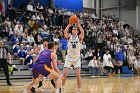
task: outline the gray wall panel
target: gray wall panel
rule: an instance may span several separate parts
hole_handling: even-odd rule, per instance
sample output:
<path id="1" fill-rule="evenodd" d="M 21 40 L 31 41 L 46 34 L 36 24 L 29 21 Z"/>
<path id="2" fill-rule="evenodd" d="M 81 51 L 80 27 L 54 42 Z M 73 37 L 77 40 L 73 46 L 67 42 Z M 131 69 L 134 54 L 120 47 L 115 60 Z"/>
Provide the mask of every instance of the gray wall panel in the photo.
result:
<path id="1" fill-rule="evenodd" d="M 136 0 L 121 0 L 121 5 L 129 5 L 136 4 Z"/>
<path id="2" fill-rule="evenodd" d="M 107 14 L 114 15 L 118 18 L 119 18 L 119 10 L 117 9 L 105 9 L 107 10 L 103 10 L 103 14 Z"/>
<path id="3" fill-rule="evenodd" d="M 102 0 L 103 2 L 103 8 L 111 7 L 118 6 L 119 2 L 118 4 L 118 0 Z"/>
<path id="4" fill-rule="evenodd" d="M 121 17 L 120 15 L 121 19 L 120 20 L 124 21 L 124 22 L 129 24 L 136 29 L 136 7 L 127 7 L 119 9 L 121 10 L 120 13 Z"/>

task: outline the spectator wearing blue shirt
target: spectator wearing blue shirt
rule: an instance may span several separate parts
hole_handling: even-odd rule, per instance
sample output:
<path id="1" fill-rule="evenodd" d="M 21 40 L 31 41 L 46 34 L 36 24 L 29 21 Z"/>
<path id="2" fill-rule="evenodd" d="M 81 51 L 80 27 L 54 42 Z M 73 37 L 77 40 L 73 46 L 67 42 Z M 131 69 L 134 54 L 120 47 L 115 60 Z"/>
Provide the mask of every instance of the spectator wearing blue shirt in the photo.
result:
<path id="1" fill-rule="evenodd" d="M 66 39 L 63 37 L 62 37 L 60 41 L 61 47 L 62 58 L 62 62 L 65 62 L 65 58 L 67 49 L 67 43 L 68 43 Z"/>
<path id="2" fill-rule="evenodd" d="M 21 37 L 18 32 L 15 32 L 11 39 L 12 45 L 14 45 L 15 44 L 17 39 L 19 39 L 17 40 L 21 43 L 22 40 Z"/>
<path id="3" fill-rule="evenodd" d="M 24 65 L 26 57 L 26 53 L 24 49 L 23 51 L 23 47 L 25 46 L 21 45 L 20 48 L 19 52 L 18 53 L 18 57 L 19 59 L 23 64 Z"/>
<path id="4" fill-rule="evenodd" d="M 116 73 L 117 74 L 123 73 L 122 72 L 122 70 L 121 70 L 124 60 L 124 52 L 123 54 L 122 49 L 120 49 L 118 53 L 117 52 L 115 56 L 117 60 L 117 63 L 115 67 Z"/>
<path id="5" fill-rule="evenodd" d="M 17 38 L 16 42 L 17 43 L 13 45 L 12 54 L 13 52 L 13 59 L 17 59 L 18 53 L 19 49 L 20 51 L 19 40 Z"/>

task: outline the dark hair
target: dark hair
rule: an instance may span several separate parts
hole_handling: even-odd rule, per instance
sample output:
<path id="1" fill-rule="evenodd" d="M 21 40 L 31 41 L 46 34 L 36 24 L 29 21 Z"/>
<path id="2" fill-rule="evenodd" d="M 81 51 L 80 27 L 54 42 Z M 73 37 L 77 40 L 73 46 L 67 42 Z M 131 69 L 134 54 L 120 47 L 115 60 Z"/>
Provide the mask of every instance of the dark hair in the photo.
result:
<path id="1" fill-rule="evenodd" d="M 60 44 L 58 42 L 54 41 L 55 46 L 58 46 Z"/>
<path id="2" fill-rule="evenodd" d="M 44 38 L 43 41 L 44 43 L 45 41 L 48 42 L 50 41 L 46 38 Z"/>
<path id="3" fill-rule="evenodd" d="M 55 43 L 53 42 L 49 42 L 48 45 L 48 49 L 53 49 L 55 45 Z"/>

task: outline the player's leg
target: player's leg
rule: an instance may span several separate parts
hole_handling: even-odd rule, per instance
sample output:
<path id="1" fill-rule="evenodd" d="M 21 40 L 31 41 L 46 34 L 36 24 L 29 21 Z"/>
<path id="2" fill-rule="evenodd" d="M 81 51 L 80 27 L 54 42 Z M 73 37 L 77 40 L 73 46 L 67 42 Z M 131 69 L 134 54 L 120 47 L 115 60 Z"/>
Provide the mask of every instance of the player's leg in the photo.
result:
<path id="1" fill-rule="evenodd" d="M 35 88 L 36 88 L 36 86 L 38 83 L 39 82 L 39 79 L 38 78 L 39 78 L 39 74 L 38 73 L 36 73 L 33 71 L 33 77 L 34 78 L 33 81 L 26 88 L 23 93 L 28 93 L 28 91 L 35 92 Z M 34 85 L 35 85 L 35 86 Z M 34 87 L 33 87 L 34 86 Z"/>
<path id="2" fill-rule="evenodd" d="M 51 79 L 51 83 L 55 89 L 55 83 L 54 79 Z"/>
<path id="3" fill-rule="evenodd" d="M 81 88 L 81 74 L 80 74 L 81 72 L 81 68 L 77 68 L 75 69 L 77 81 L 78 89 L 79 91 Z"/>
<path id="4" fill-rule="evenodd" d="M 66 80 L 69 69 L 71 66 L 71 62 L 69 60 L 68 56 L 66 54 L 65 64 L 64 64 L 63 77 L 62 84 L 62 88 L 64 88 L 64 87 Z M 62 89 L 62 90 L 63 90 L 64 89 Z"/>
<path id="5" fill-rule="evenodd" d="M 50 78 L 55 79 L 55 89 L 56 87 L 55 93 L 59 93 L 59 89 L 61 88 L 61 84 L 62 78 L 57 72 L 53 70 L 54 71 L 50 71 L 52 72 L 47 76 Z"/>
<path id="6" fill-rule="evenodd" d="M 33 86 L 38 84 L 39 80 L 39 78 L 35 78 L 37 79 L 33 79 L 33 81 L 25 88 L 28 90 L 30 90 Z"/>
<path id="7" fill-rule="evenodd" d="M 41 75 L 39 75 L 39 84 L 38 88 L 43 86 L 42 80 L 43 82 L 43 76 Z"/>
<path id="8" fill-rule="evenodd" d="M 80 59 L 76 61 L 74 66 L 75 68 L 76 76 L 77 80 L 78 90 L 80 93 L 81 89 L 81 60 Z"/>
<path id="9" fill-rule="evenodd" d="M 62 84 L 62 88 L 65 84 L 66 80 L 68 74 L 69 68 L 64 68 L 63 77 Z"/>

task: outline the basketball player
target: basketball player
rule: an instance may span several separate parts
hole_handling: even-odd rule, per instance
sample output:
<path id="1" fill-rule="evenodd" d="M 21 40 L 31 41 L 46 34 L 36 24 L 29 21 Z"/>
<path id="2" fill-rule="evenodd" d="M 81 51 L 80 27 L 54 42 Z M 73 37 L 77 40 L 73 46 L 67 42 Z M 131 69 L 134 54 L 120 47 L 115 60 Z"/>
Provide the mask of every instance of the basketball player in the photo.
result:
<path id="1" fill-rule="evenodd" d="M 43 39 L 43 44 L 42 44 L 32 51 L 31 50 L 30 54 L 40 54 L 43 50 L 48 49 L 48 44 L 49 40 L 46 38 Z M 44 85 L 42 83 L 43 78 L 44 77 L 40 75 L 39 81 L 39 85 L 38 88 Z M 33 91 L 31 92 L 35 92 L 34 86 L 31 90 Z"/>
<path id="2" fill-rule="evenodd" d="M 46 38 L 43 39 L 43 44 L 42 44 L 30 53 L 31 54 L 38 54 L 39 53 L 40 54 L 43 50 L 48 49 L 48 44 L 49 40 Z M 38 88 L 42 87 L 43 86 L 42 79 L 43 81 L 43 76 L 41 74 L 39 77 L 39 84 Z M 51 80 L 51 84 L 55 87 L 55 85 L 54 80 Z M 35 92 L 35 88 L 33 86 L 31 89 L 32 92 Z M 57 46 L 55 42 L 56 47 L 55 45 L 56 49 L 55 47 L 56 51 L 57 49 L 58 44 Z"/>
<path id="3" fill-rule="evenodd" d="M 52 78 L 55 79 L 55 89 L 56 87 L 55 93 L 59 93 L 59 89 L 61 88 L 61 77 L 62 77 L 60 72 L 56 64 L 57 57 L 55 53 L 54 54 L 55 49 L 55 45 L 54 42 L 50 42 L 52 43 L 48 43 L 48 49 L 42 51 L 39 56 L 37 60 L 37 62 L 33 67 L 33 71 L 32 69 L 33 75 L 34 80 L 33 78 L 33 80 L 27 87 L 24 91 L 23 93 L 28 93 L 28 92 L 32 87 L 32 86 L 37 84 L 38 83 L 38 79 L 40 74 L 46 77 Z M 54 68 L 54 71 L 52 68 L 51 63 L 51 61 Z"/>
<path id="4" fill-rule="evenodd" d="M 81 78 L 80 74 L 81 70 L 81 63 L 80 56 L 81 44 L 83 40 L 84 36 L 84 31 L 82 27 L 81 28 L 80 20 L 78 20 L 76 25 L 78 26 L 76 27 L 77 26 L 73 27 L 72 31 L 72 35 L 69 34 L 69 29 L 72 25 L 69 23 L 65 29 L 64 32 L 65 39 L 66 37 L 68 41 L 68 48 L 66 57 L 64 67 L 63 77 L 62 84 L 62 91 L 64 91 L 64 87 L 67 75 L 70 67 L 73 66 L 74 66 L 76 74 L 78 88 L 78 92 L 82 91 L 81 90 Z M 78 33 L 78 29 L 79 27 L 80 35 L 78 36 L 79 31 Z"/>

